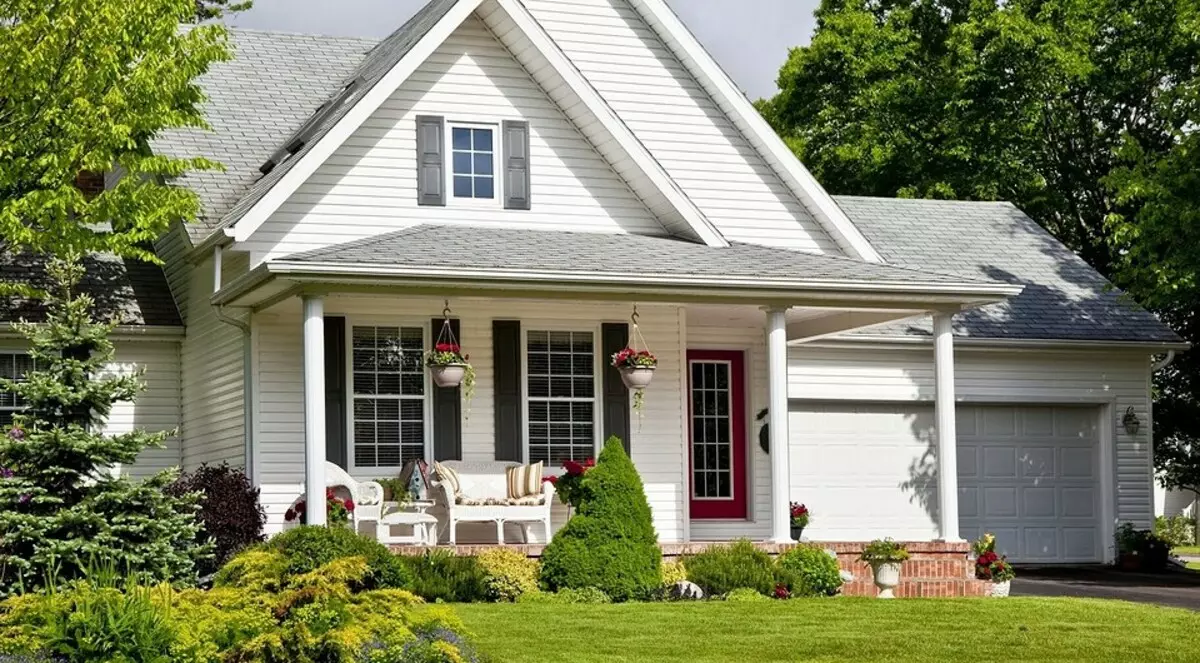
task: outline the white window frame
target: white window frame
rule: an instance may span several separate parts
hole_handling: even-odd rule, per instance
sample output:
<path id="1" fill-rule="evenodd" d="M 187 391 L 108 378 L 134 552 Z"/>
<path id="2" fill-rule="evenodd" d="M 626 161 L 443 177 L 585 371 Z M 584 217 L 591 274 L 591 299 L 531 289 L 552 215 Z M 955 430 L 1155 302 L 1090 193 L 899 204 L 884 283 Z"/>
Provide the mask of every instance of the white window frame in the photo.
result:
<path id="1" fill-rule="evenodd" d="M 6 348 L 0 350 L 0 357 L 5 357 L 20 356 L 29 357 L 32 362 L 29 351 L 17 349 Z M 6 412 L 12 414 L 17 414 L 25 411 L 28 405 L 19 407 L 11 406 L 4 406 L 0 405 L 0 412 Z M 31 370 L 36 370 L 36 365 L 31 365 Z M 14 398 L 17 396 L 13 394 Z"/>
<path id="2" fill-rule="evenodd" d="M 494 208 L 501 207 L 503 202 L 502 159 L 501 123 L 447 121 L 445 133 L 446 175 L 446 191 L 448 204 L 459 206 Z M 484 129 L 492 131 L 493 177 L 493 197 L 489 199 L 481 198 L 462 198 L 454 196 L 454 158 L 453 135 L 455 129 Z"/>
<path id="3" fill-rule="evenodd" d="M 737 433 L 734 420 L 734 366 L 731 360 L 701 359 L 687 361 L 688 371 L 687 393 L 688 399 L 688 454 L 692 501 L 717 502 L 732 502 L 736 500 L 738 475 L 734 467 L 734 437 Z M 692 370 L 696 364 L 709 365 L 723 365 L 727 367 L 729 383 L 727 390 L 729 429 L 730 438 L 728 444 L 729 448 L 730 466 L 728 472 L 730 479 L 730 497 L 704 497 L 697 495 L 697 487 L 695 479 L 695 415 L 692 403 L 694 392 L 694 383 L 692 379 Z M 747 437 L 747 447 L 751 438 Z"/>
<path id="4" fill-rule="evenodd" d="M 602 434 L 603 385 L 602 381 L 603 353 L 600 344 L 602 327 L 598 324 L 586 325 L 573 325 L 561 323 L 549 323 L 529 322 L 522 320 L 521 325 L 521 350 L 522 372 L 521 388 L 523 427 L 522 434 L 522 463 L 530 464 L 530 424 L 529 410 L 530 400 L 529 391 L 528 336 L 530 331 L 543 332 L 558 332 L 591 333 L 593 342 L 593 399 L 573 398 L 538 399 L 565 402 L 593 402 L 593 457 L 599 453 Z M 546 467 L 544 471 L 553 474 L 558 473 L 559 467 Z"/>
<path id="5" fill-rule="evenodd" d="M 428 462 L 433 456 L 433 441 L 432 428 L 433 424 L 432 383 L 428 371 L 424 366 L 424 353 L 429 350 L 431 333 L 428 320 L 371 316 L 346 316 L 345 366 L 347 422 L 347 428 L 345 436 L 347 448 L 347 472 L 354 476 L 366 476 L 372 473 L 377 477 L 389 474 L 398 474 L 404 466 L 358 466 L 355 461 L 355 442 L 354 435 L 356 394 L 354 389 L 353 338 L 354 327 L 379 327 L 420 328 L 422 332 L 423 415 L 424 419 L 423 441 L 424 449 L 424 459 Z M 398 396 L 396 400 L 406 400 Z"/>

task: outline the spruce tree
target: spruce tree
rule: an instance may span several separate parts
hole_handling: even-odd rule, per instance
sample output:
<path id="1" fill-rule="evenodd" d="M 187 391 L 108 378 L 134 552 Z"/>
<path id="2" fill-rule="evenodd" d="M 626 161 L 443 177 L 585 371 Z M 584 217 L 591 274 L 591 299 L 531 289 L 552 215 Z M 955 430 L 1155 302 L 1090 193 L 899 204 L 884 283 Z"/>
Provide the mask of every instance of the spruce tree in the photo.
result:
<path id="1" fill-rule="evenodd" d="M 208 554 L 208 547 L 197 543 L 196 496 L 172 497 L 164 490 L 176 476 L 168 471 L 141 482 L 120 475 L 117 468 L 131 464 L 144 449 L 160 446 L 174 433 L 135 431 L 109 436 L 103 429 L 115 403 L 134 400 L 143 388 L 140 373 L 113 375 L 107 368 L 115 353 L 109 337 L 116 323 L 94 321 L 92 298 L 73 292 L 84 273 L 77 261 L 53 259 L 46 268 L 53 286 L 45 297 L 46 319 L 41 323 L 21 322 L 15 326 L 28 341 L 34 368 L 20 380 L 0 380 L 0 388 L 16 395 L 26 408 L 14 416 L 14 425 L 0 435 L 0 594 L 43 587 L 51 580 L 62 582 L 81 576 L 92 565 L 102 565 L 152 581 L 186 581 L 195 579 L 194 562 Z"/>
<path id="2" fill-rule="evenodd" d="M 643 484 L 620 439 L 610 437 L 600 455 L 596 466 L 585 474 L 582 484 L 583 497 L 578 512 L 554 537 L 543 553 L 541 579 L 551 590 L 598 588 L 618 602 L 645 598 L 661 584 L 661 554 Z"/>

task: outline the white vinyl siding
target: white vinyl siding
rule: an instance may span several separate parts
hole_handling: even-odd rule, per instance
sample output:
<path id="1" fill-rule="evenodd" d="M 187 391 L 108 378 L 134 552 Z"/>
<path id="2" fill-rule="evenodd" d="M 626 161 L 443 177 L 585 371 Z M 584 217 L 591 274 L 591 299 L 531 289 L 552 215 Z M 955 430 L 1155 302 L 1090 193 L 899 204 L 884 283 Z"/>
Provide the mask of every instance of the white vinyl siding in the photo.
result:
<path id="1" fill-rule="evenodd" d="M 418 222 L 562 229 L 616 233 L 667 234 L 655 216 L 515 59 L 478 18 L 470 18 L 341 146 L 241 247 L 253 252 L 255 264 L 265 259 L 341 243 L 405 228 Z M 496 206 L 460 205 L 448 194 L 446 207 L 417 206 L 416 116 L 441 116 L 450 124 L 485 121 L 494 125 L 506 120 L 529 121 L 531 192 L 531 210 L 501 210 Z M 446 170 L 452 166 L 446 153 Z"/>
<path id="2" fill-rule="evenodd" d="M 352 470 L 399 470 L 407 461 L 428 458 L 427 411 L 428 388 L 423 360 L 426 330 L 422 327 L 370 326 L 355 324 L 352 329 L 350 348 L 350 382 L 352 386 L 350 455 Z"/>
<path id="3" fill-rule="evenodd" d="M 188 271 L 188 316 L 187 331 L 182 348 L 182 425 L 185 442 L 183 449 L 184 470 L 193 470 L 201 464 L 228 462 L 233 466 L 245 465 L 244 355 L 245 343 L 243 331 L 218 319 L 209 301 L 213 284 L 213 263 L 210 257 Z M 223 258 L 223 281 L 227 283 L 246 269 L 247 257 L 244 253 L 227 252 Z"/>
<path id="4" fill-rule="evenodd" d="M 727 239 L 840 255 L 842 251 L 710 96 L 625 0 L 525 0 L 524 4 L 577 67 L 685 193 Z"/>
<path id="5" fill-rule="evenodd" d="M 269 516 L 268 532 L 281 531 L 284 511 L 301 494 L 304 468 L 302 330 L 300 305 L 293 299 L 255 316 L 255 366 L 259 415 L 257 440 L 263 504 Z M 652 386 L 648 389 L 642 418 L 632 413 L 632 458 L 642 478 L 661 542 L 683 541 L 685 437 L 683 406 L 684 376 L 681 369 L 682 323 L 679 307 L 643 304 L 639 306 L 641 331 L 660 361 Z M 492 321 L 520 319 L 524 330 L 568 329 L 583 330 L 598 328 L 600 323 L 627 320 L 630 310 L 624 303 L 578 301 L 567 307 L 554 300 L 463 299 L 450 301 L 461 326 L 459 339 L 477 374 L 474 399 L 463 403 L 462 437 L 464 462 L 492 461 L 495 457 L 492 338 Z M 346 315 L 351 325 L 367 316 L 378 317 L 381 310 L 438 315 L 445 304 L 442 298 L 364 296 L 331 296 L 325 300 L 326 315 Z M 484 524 L 476 533 L 480 541 L 495 541 L 495 526 Z M 553 525 L 560 528 L 566 517 L 565 506 L 555 503 Z M 357 479 L 376 479 L 387 474 L 371 469 L 354 471 Z M 468 525 L 459 541 L 472 541 Z"/>
<path id="6" fill-rule="evenodd" d="M 550 467 L 556 467 L 566 460 L 582 461 L 595 457 L 598 441 L 598 417 L 597 350 L 594 332 L 588 331 L 543 331 L 531 330 L 526 332 L 525 408 L 526 416 L 526 460 L 530 463 L 543 462 Z"/>

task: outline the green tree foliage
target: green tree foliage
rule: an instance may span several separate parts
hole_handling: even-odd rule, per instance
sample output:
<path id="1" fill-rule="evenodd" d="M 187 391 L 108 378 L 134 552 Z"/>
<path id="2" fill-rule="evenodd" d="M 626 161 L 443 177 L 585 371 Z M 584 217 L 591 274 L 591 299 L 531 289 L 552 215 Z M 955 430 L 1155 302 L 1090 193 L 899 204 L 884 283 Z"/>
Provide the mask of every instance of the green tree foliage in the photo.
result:
<path id="1" fill-rule="evenodd" d="M 197 21 L 202 21 L 221 18 L 228 14 L 232 14 L 252 9 L 253 0 L 195 0 L 195 17 Z"/>
<path id="2" fill-rule="evenodd" d="M 1200 341 L 1198 270 L 1200 266 L 1200 138 L 1194 133 L 1200 119 L 1200 0 L 824 0 L 817 11 L 818 27 L 810 45 L 792 50 L 779 75 L 780 95 L 757 104 L 762 113 L 830 192 L 840 194 L 992 200 L 1009 199 L 1194 344 Z M 1192 351 L 1156 377 L 1156 460 L 1168 483 L 1178 487 L 1200 485 L 1200 449 L 1192 451 L 1200 433 L 1200 356 Z"/>
<path id="3" fill-rule="evenodd" d="M 618 438 L 610 437 L 600 455 L 596 467 L 586 473 L 582 486 L 583 499 L 577 514 L 556 534 L 543 553 L 541 579 L 551 590 L 597 588 L 618 602 L 647 596 L 659 587 L 661 576 L 661 555 L 642 481 Z"/>
<path id="4" fill-rule="evenodd" d="M 0 557 L 0 594 L 20 584 L 25 588 L 41 587 L 49 578 L 72 580 L 91 564 L 101 563 L 154 580 L 187 580 L 195 578 L 194 562 L 208 555 L 208 548 L 196 542 L 195 496 L 171 497 L 164 491 L 176 476 L 168 471 L 142 482 L 116 475 L 115 468 L 131 464 L 145 448 L 161 447 L 172 432 L 134 431 L 112 435 L 104 433 L 105 423 L 117 401 L 132 402 L 143 389 L 140 374 L 111 375 L 107 368 L 113 358 L 112 323 L 95 323 L 91 318 L 92 299 L 71 293 L 82 274 L 82 267 L 67 261 L 53 260 L 47 270 L 60 289 L 47 299 L 47 321 L 43 324 L 17 324 L 17 329 L 28 339 L 35 368 L 21 381 L 0 379 L 0 388 L 17 396 L 27 409 L 14 416 L 15 426 L 0 436 Z"/>
<path id="5" fill-rule="evenodd" d="M 146 245 L 160 236 L 173 222 L 195 218 L 199 202 L 192 191 L 169 186 L 169 180 L 190 170 L 217 167 L 199 155 L 160 155 L 150 150 L 151 139 L 167 130 L 205 127 L 200 105 L 204 96 L 195 81 L 213 62 L 229 58 L 223 26 L 204 26 L 180 31 L 179 23 L 193 20 L 197 9 L 194 0 L 13 0 L 0 3 L 0 232 L 8 250 L 61 256 L 107 252 L 150 260 L 156 259 Z M 108 190 L 89 198 L 74 185 L 80 172 L 126 174 Z"/>

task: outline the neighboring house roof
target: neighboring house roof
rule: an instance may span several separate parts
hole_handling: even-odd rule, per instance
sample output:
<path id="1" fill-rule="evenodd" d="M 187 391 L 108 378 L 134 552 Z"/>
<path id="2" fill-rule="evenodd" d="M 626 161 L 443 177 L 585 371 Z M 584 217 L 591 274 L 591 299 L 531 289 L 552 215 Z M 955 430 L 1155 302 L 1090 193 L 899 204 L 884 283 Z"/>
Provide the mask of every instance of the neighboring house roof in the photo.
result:
<path id="1" fill-rule="evenodd" d="M 198 220 L 185 226 L 195 244 L 209 236 L 234 206 L 263 178 L 259 168 L 273 152 L 286 142 L 326 99 L 342 88 L 377 40 L 274 33 L 235 29 L 229 32 L 235 60 L 215 64 L 199 81 L 208 97 L 204 113 L 213 131 L 169 130 L 153 141 L 155 150 L 177 157 L 205 157 L 222 164 L 225 170 L 191 172 L 174 182 L 198 193 L 203 207 Z"/>
<path id="2" fill-rule="evenodd" d="M 80 286 L 80 292 L 92 297 L 95 303 L 93 311 L 97 320 L 115 319 L 120 325 L 135 326 L 183 326 L 181 319 L 162 271 L 159 266 L 132 259 L 122 259 L 109 255 L 91 256 L 83 261 L 86 271 Z M 45 271 L 46 259 L 25 254 L 15 255 L 0 251 L 0 281 L 27 284 L 47 291 L 52 285 Z M 45 319 L 44 305 L 41 301 L 21 298 L 2 298 L 0 302 L 0 323 L 10 323 L 22 320 L 41 321 Z"/>
<path id="3" fill-rule="evenodd" d="M 985 287 L 999 284 L 984 277 L 964 277 L 843 258 L 735 242 L 727 247 L 714 247 L 672 239 L 629 234 L 609 234 L 453 225 L 422 224 L 395 232 L 281 258 L 276 262 L 481 270 L 551 273 L 594 273 L 620 275 L 697 277 L 842 283 L 956 285 Z"/>
<path id="4" fill-rule="evenodd" d="M 1182 343 L 1181 339 L 1157 318 L 1128 299 L 1107 280 L 1015 206 L 1005 202 L 938 201 L 838 196 L 834 198 L 890 264 L 1023 285 L 1023 293 L 1004 302 L 966 311 L 956 317 L 956 334 L 967 337 L 1030 340 L 1120 341 Z M 868 332 L 927 336 L 931 333 L 929 320 L 893 325 Z"/>

